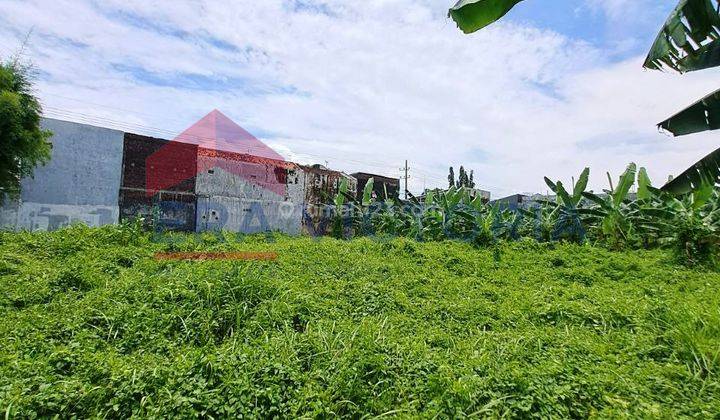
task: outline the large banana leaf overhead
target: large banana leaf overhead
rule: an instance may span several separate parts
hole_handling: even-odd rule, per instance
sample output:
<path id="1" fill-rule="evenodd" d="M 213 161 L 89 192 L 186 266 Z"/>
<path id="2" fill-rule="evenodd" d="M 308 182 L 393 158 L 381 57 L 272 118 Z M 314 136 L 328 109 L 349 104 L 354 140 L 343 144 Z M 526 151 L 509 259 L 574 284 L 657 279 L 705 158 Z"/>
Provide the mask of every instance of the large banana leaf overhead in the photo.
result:
<path id="1" fill-rule="evenodd" d="M 449 15 L 457 24 L 462 31 L 467 34 L 477 31 L 491 24 L 501 18 L 507 13 L 518 3 L 523 0 L 460 0 L 449 11 Z"/>
<path id="2" fill-rule="evenodd" d="M 660 128 L 671 133 L 675 136 L 680 136 L 710 130 L 720 129 L 720 90 L 718 90 L 703 98 L 687 108 L 658 124 Z"/>
<path id="3" fill-rule="evenodd" d="M 677 7 L 672 12 L 656 39 L 644 63 L 645 68 L 661 70 L 668 68 L 682 73 L 714 67 L 720 64 L 720 15 L 714 0 L 681 0 Z"/>
<path id="4" fill-rule="evenodd" d="M 681 195 L 689 193 L 698 189 L 705 185 L 713 185 L 720 182 L 720 148 L 713 152 L 695 164 L 680 175 L 662 187 L 662 190 L 669 192 L 676 195 Z"/>
<path id="5" fill-rule="evenodd" d="M 645 68 L 659 70 L 669 69 L 682 73 L 720 66 L 720 10 L 717 5 L 717 0 L 681 0 L 667 20 L 655 41 L 644 63 Z M 720 128 L 720 91 L 719 89 L 657 125 L 676 136 L 685 135 Z M 714 184 L 720 180 L 720 149 L 702 159 L 666 185 L 661 189 L 676 194 L 686 194 L 707 183 Z"/>

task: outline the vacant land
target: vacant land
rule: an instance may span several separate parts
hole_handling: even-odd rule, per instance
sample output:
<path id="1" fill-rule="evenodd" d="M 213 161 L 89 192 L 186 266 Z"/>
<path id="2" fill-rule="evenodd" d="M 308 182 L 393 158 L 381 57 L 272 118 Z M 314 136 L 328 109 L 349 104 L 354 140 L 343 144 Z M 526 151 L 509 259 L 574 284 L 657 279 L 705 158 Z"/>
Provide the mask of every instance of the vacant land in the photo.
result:
<path id="1" fill-rule="evenodd" d="M 66 416 L 191 416 L 313 417 L 350 416 L 448 417 L 462 415 L 531 417 L 638 416 L 654 417 L 713 416 L 720 414 L 720 273 L 679 266 L 663 251 L 612 252 L 588 246 L 513 243 L 480 250 L 454 242 L 420 243 L 402 239 L 349 241 L 278 238 L 271 243 L 262 235 L 224 241 L 215 236 L 176 236 L 173 244 L 152 242 L 149 236 L 128 228 L 73 228 L 50 234 L 0 234 L 0 413 L 11 417 Z M 155 251 L 273 251 L 279 254 L 277 261 L 248 262 L 238 261 L 185 262 L 155 261 Z"/>

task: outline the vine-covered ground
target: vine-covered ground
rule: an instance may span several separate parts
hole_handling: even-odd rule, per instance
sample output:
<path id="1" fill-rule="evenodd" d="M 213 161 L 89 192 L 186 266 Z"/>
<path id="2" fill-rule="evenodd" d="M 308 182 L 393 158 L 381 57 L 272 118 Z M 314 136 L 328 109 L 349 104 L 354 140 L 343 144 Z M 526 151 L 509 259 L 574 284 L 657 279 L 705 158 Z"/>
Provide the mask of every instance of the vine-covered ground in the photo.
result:
<path id="1" fill-rule="evenodd" d="M 452 417 L 465 415 L 527 417 L 710 417 L 720 415 L 720 273 L 701 268 L 689 269 L 679 265 L 664 251 L 613 252 L 589 246 L 519 242 L 478 249 L 459 242 L 420 243 L 408 240 L 346 240 L 253 236 L 175 235 L 158 242 L 128 227 L 88 228 L 74 227 L 53 233 L 0 233 L 0 413 L 12 418 L 55 416 L 66 417 L 190 416 L 311 417 L 349 416 Z M 278 253 L 277 261 L 157 261 L 153 254 L 159 251 L 270 251 Z"/>

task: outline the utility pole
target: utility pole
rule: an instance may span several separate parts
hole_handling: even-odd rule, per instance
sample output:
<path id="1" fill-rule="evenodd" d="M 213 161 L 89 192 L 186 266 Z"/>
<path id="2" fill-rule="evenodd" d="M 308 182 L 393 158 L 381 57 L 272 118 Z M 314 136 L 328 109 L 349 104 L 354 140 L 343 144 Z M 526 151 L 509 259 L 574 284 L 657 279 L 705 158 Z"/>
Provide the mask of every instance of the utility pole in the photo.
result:
<path id="1" fill-rule="evenodd" d="M 398 169 L 402 172 L 404 171 L 404 177 L 401 177 L 401 179 L 404 179 L 405 183 L 405 191 L 404 196 L 406 201 L 408 198 L 408 177 L 409 179 L 408 171 L 409 169 L 407 160 L 405 160 L 405 164 L 404 168 L 402 168 Z"/>

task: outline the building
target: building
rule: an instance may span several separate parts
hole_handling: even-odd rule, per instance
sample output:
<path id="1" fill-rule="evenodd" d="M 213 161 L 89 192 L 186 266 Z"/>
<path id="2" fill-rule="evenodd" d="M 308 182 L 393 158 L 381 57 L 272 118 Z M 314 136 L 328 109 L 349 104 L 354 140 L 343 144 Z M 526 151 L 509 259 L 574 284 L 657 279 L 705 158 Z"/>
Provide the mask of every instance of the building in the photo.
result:
<path id="1" fill-rule="evenodd" d="M 366 185 L 370 178 L 373 178 L 373 189 L 374 197 L 382 200 L 388 198 L 398 198 L 400 194 L 400 182 L 399 178 L 392 178 L 380 175 L 361 172 L 351 174 L 351 176 L 357 180 L 357 199 L 361 200 Z"/>
<path id="2" fill-rule="evenodd" d="M 479 197 L 483 200 L 482 201 L 486 203 L 490 201 L 491 199 L 491 192 L 489 191 L 474 188 L 470 188 L 472 189 L 469 189 L 470 197 L 473 199 Z"/>
<path id="3" fill-rule="evenodd" d="M 285 160 L 218 111 L 213 111 L 172 141 L 55 119 L 42 119 L 42 127 L 53 132 L 51 159 L 45 166 L 37 167 L 33 178 L 23 179 L 21 198 L 0 207 L 0 227 L 14 230 L 54 230 L 77 222 L 92 226 L 101 226 L 141 217 L 164 230 L 195 232 L 215 230 L 249 233 L 265 231 L 279 231 L 290 234 L 305 232 L 319 233 L 318 225 L 325 227 L 323 218 L 307 210 L 311 206 L 322 206 L 337 194 L 340 179 L 347 178 L 351 193 L 355 193 L 356 181 L 344 173 L 325 168 L 302 166 Z"/>
<path id="4" fill-rule="evenodd" d="M 100 226 L 108 224 L 117 223 L 119 215 L 118 201 L 122 172 L 122 162 L 124 133 L 120 131 L 50 119 L 43 119 L 42 127 L 53 132 L 51 158 L 46 165 L 35 168 L 34 177 L 21 180 L 21 196 L 19 200 L 6 202 L 0 210 L 0 226 L 18 230 L 54 230 L 67 225 L 78 222 L 91 226 Z"/>
<path id="5" fill-rule="evenodd" d="M 516 194 L 498 199 L 491 202 L 492 205 L 498 205 L 500 209 L 514 211 L 520 208 L 524 208 L 530 201 L 529 196 L 521 194 Z"/>

